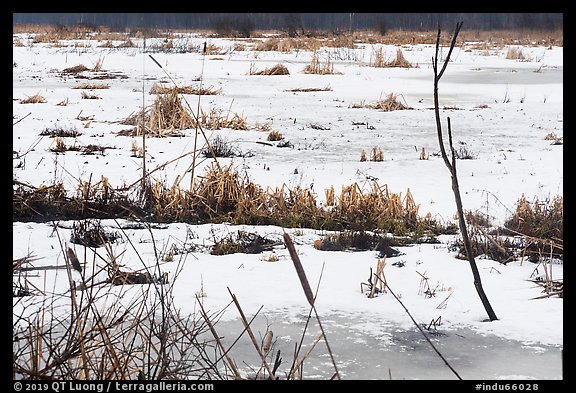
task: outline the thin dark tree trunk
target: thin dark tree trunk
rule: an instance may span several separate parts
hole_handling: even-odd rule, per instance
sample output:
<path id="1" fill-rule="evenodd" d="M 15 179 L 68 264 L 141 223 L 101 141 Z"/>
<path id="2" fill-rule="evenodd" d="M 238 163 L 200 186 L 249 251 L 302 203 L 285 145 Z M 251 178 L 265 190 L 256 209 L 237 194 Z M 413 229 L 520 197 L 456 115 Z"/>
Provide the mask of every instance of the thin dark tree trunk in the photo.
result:
<path id="1" fill-rule="evenodd" d="M 449 159 L 444 147 L 441 122 L 440 117 L 438 93 L 438 83 L 444 72 L 449 62 L 451 54 L 456 42 L 457 37 L 463 22 L 458 22 L 455 30 L 449 50 L 441 70 L 438 73 L 438 61 L 441 31 L 439 27 L 437 36 L 435 56 L 432 60 L 434 75 L 434 106 L 439 145 L 444 162 L 451 174 L 452 188 L 454 195 L 459 218 L 459 226 L 468 260 L 471 268 L 474 280 L 474 285 L 490 320 L 493 321 L 498 319 L 483 289 L 479 272 L 476 264 L 467 230 L 462 204 L 459 187 L 456 168 L 456 156 L 452 141 L 452 133 L 450 120 L 449 116 L 447 119 L 449 143 L 451 151 L 451 160 Z"/>

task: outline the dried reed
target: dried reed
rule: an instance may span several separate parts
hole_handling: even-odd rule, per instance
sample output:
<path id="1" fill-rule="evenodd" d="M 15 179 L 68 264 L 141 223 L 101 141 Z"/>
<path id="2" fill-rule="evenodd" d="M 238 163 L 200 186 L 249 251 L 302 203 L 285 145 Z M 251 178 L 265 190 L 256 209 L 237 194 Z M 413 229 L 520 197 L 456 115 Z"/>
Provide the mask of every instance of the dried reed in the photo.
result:
<path id="1" fill-rule="evenodd" d="M 45 98 L 42 96 L 38 94 L 35 94 L 35 95 L 27 97 L 26 99 L 22 99 L 20 100 L 20 104 L 28 104 L 45 103 L 47 102 Z"/>
<path id="2" fill-rule="evenodd" d="M 290 75 L 289 71 L 287 67 L 281 64 L 278 64 L 274 66 L 260 71 L 253 70 L 251 66 L 251 68 L 249 72 L 249 75 Z"/>
<path id="3" fill-rule="evenodd" d="M 72 89 L 83 89 L 87 90 L 102 89 L 109 89 L 111 85 L 105 84 L 101 84 L 85 82 L 72 87 Z"/>
<path id="4" fill-rule="evenodd" d="M 166 86 L 156 83 L 154 83 L 150 90 L 149 94 L 178 94 L 201 95 L 216 95 L 221 94 L 221 89 L 207 88 L 198 88 L 190 86 Z"/>
<path id="5" fill-rule="evenodd" d="M 333 74 L 338 74 L 338 72 L 335 72 L 333 63 L 331 61 L 329 56 L 325 63 L 320 62 L 317 52 L 314 52 L 312 59 L 310 64 L 306 65 L 303 71 L 306 74 L 318 74 L 322 75 Z"/>

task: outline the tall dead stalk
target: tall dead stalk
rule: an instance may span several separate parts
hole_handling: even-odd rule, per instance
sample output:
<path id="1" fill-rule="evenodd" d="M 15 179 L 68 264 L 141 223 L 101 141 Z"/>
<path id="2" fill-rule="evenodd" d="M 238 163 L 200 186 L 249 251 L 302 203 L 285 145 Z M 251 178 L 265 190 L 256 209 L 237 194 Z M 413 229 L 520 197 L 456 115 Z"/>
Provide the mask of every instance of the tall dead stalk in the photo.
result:
<path id="1" fill-rule="evenodd" d="M 432 64 L 434 72 L 434 104 L 437 132 L 439 144 L 443 160 L 451 174 L 452 186 L 459 217 L 459 225 L 463 240 L 464 245 L 474 279 L 474 285 L 491 322 L 498 319 L 483 289 L 479 272 L 475 261 L 471 242 L 468 235 L 465 218 L 460 193 L 456 168 L 456 152 L 453 147 L 450 117 L 447 117 L 449 144 L 451 151 L 451 160 L 449 159 L 444 147 L 441 122 L 440 117 L 438 91 L 438 84 L 445 71 L 450 59 L 451 54 L 455 45 L 458 34 L 462 26 L 463 22 L 457 22 L 455 30 L 449 50 L 442 67 L 439 72 L 438 67 L 439 51 L 441 31 L 439 27 L 436 42 L 435 55 L 432 59 Z"/>
<path id="2" fill-rule="evenodd" d="M 314 313 L 323 337 L 334 368 L 335 372 L 331 379 L 335 378 L 339 380 L 341 379 L 332 351 L 330 347 L 323 327 L 315 306 L 315 297 L 314 297 L 308 281 L 296 250 L 289 234 L 285 232 L 283 236 L 285 244 L 288 249 L 307 299 Z"/>

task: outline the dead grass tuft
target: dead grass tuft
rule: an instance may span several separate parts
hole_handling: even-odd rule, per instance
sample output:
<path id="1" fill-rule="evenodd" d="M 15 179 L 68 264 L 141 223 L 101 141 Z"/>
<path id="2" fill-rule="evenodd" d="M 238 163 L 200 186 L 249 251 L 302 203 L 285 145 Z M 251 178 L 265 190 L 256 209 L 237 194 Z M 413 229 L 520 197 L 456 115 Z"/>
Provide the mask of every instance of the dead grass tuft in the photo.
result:
<path id="1" fill-rule="evenodd" d="M 253 67 L 253 63 L 250 68 L 249 75 L 289 75 L 289 71 L 286 66 L 282 65 L 283 64 L 278 64 L 270 68 L 265 69 L 260 71 L 256 71 Z"/>
<path id="2" fill-rule="evenodd" d="M 507 220 L 504 225 L 506 229 L 510 229 L 528 236 L 543 239 L 563 239 L 563 196 L 556 196 L 551 199 L 547 199 L 542 201 L 536 198 L 531 202 L 523 196 L 517 201 L 516 210 L 512 217 Z"/>
<path id="3" fill-rule="evenodd" d="M 373 146 L 370 153 L 370 161 L 379 162 L 384 161 L 384 151 L 380 148 L 377 146 Z"/>
<path id="4" fill-rule="evenodd" d="M 271 251 L 276 242 L 265 238 L 255 233 L 248 232 L 239 230 L 235 233 L 231 233 L 227 236 L 215 242 L 210 253 L 213 255 L 227 255 L 235 253 L 255 254 L 259 254 L 265 251 Z"/>
<path id="5" fill-rule="evenodd" d="M 283 139 L 283 134 L 276 130 L 272 130 L 268 135 L 267 140 L 270 141 L 279 141 Z"/>
<path id="6" fill-rule="evenodd" d="M 89 93 L 85 91 L 82 91 L 81 96 L 82 99 L 102 99 L 98 95 Z"/>
<path id="7" fill-rule="evenodd" d="M 340 74 L 334 70 L 334 66 L 329 57 L 324 63 L 320 62 L 317 52 L 314 52 L 312 59 L 310 64 L 306 65 L 303 71 L 306 74 L 318 74 L 322 75 L 333 74 Z"/>
<path id="8" fill-rule="evenodd" d="M 27 97 L 27 98 L 20 100 L 20 104 L 30 104 L 45 103 L 47 102 L 45 98 L 42 96 L 38 94 L 35 94 L 35 95 Z"/>
<path id="9" fill-rule="evenodd" d="M 111 85 L 105 84 L 101 84 L 85 82 L 84 83 L 80 83 L 75 86 L 72 87 L 72 89 L 83 89 L 87 90 L 104 89 L 109 89 Z"/>
<path id="10" fill-rule="evenodd" d="M 406 60 L 400 48 L 398 48 L 396 54 L 396 58 L 383 64 L 383 67 L 393 67 L 408 68 L 412 68 L 413 66 L 411 63 Z"/>
<path id="11" fill-rule="evenodd" d="M 221 94 L 221 89 L 215 89 L 211 87 L 205 88 L 196 87 L 190 86 L 166 86 L 156 83 L 154 83 L 150 90 L 149 94 L 178 94 L 201 95 L 216 95 Z"/>
<path id="12" fill-rule="evenodd" d="M 521 48 L 515 47 L 509 47 L 506 54 L 506 59 L 512 60 L 525 61 L 529 61 L 529 60 L 523 52 Z"/>
<path id="13" fill-rule="evenodd" d="M 371 104 L 367 104 L 363 101 L 360 103 L 350 105 L 353 108 L 368 108 L 375 109 L 387 112 L 398 110 L 405 110 L 414 109 L 402 103 L 397 99 L 398 95 L 391 93 L 384 99 L 382 99 Z"/>
<path id="14" fill-rule="evenodd" d="M 195 121 L 183 105 L 177 91 L 172 91 L 168 94 L 162 94 L 158 95 L 148 112 L 147 120 L 145 120 L 146 128 L 146 134 L 154 137 L 177 136 L 183 135 L 179 130 L 195 128 Z M 141 115 L 136 114 L 137 135 L 141 135 Z M 140 116 L 140 122 L 137 121 Z"/>
<path id="15" fill-rule="evenodd" d="M 332 89 L 329 84 L 326 87 L 322 88 L 297 88 L 285 90 L 288 92 L 317 92 L 328 91 L 332 91 Z"/>
<path id="16" fill-rule="evenodd" d="M 81 64 L 79 65 L 63 69 L 62 72 L 62 73 L 69 74 L 76 74 L 89 70 L 89 68 Z"/>

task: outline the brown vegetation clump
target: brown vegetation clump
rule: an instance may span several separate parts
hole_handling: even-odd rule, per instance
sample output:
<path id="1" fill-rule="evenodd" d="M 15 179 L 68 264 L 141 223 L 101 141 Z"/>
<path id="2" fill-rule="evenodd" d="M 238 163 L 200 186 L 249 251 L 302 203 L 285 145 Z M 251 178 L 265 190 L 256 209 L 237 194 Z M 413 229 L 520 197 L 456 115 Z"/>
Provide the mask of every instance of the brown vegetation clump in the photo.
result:
<path id="1" fill-rule="evenodd" d="M 320 62 L 318 55 L 315 51 L 310 64 L 306 65 L 303 71 L 306 74 L 319 74 L 321 75 L 336 74 L 339 73 L 334 70 L 334 66 L 329 57 L 328 58 L 325 63 Z"/>
<path id="2" fill-rule="evenodd" d="M 268 135 L 267 140 L 270 141 L 279 141 L 283 139 L 283 134 L 276 130 L 272 130 Z"/>
<path id="3" fill-rule="evenodd" d="M 389 67 L 411 68 L 414 66 L 406 60 L 400 48 L 398 48 L 396 54 L 396 58 L 389 61 L 385 60 L 383 55 L 382 48 L 380 48 L 376 52 L 373 59 L 371 55 L 370 66 L 374 67 L 384 68 Z"/>
<path id="4" fill-rule="evenodd" d="M 105 84 L 101 84 L 85 82 L 72 87 L 72 89 L 83 89 L 87 90 L 104 89 L 109 89 L 111 85 Z"/>
<path id="5" fill-rule="evenodd" d="M 289 71 L 286 66 L 285 66 L 281 64 L 278 64 L 270 68 L 259 71 L 256 71 L 251 68 L 250 72 L 248 73 L 251 75 L 289 75 Z"/>
<path id="6" fill-rule="evenodd" d="M 169 188 L 155 180 L 136 194 L 146 195 L 144 207 L 140 196 L 133 201 L 134 190 L 119 190 L 112 188 L 105 178 L 97 184 L 82 183 L 74 197 L 68 197 L 60 184 L 58 194 L 46 193 L 47 188 L 37 189 L 22 186 L 14 188 L 13 219 L 26 221 L 25 217 L 36 217 L 40 214 L 47 219 L 57 217 L 70 219 L 119 217 L 147 215 L 160 223 L 178 221 L 194 223 L 221 222 L 252 225 L 277 225 L 287 227 L 302 227 L 326 230 L 359 230 L 376 229 L 402 235 L 416 231 L 420 233 L 427 231 L 437 233 L 447 230 L 429 218 L 421 219 L 418 215 L 418 208 L 409 190 L 404 196 L 390 192 L 387 186 L 381 186 L 374 180 L 367 189 L 356 183 L 342 188 L 340 195 L 334 195 L 333 189 L 327 196 L 327 209 L 319 202 L 311 189 L 285 186 L 264 189 L 234 169 L 231 164 L 223 167 L 215 163 L 202 175 L 198 176 L 189 189 L 181 188 L 176 184 Z M 142 182 L 138 182 L 139 187 L 143 187 Z"/>
<path id="7" fill-rule="evenodd" d="M 405 105 L 398 101 L 397 95 L 391 93 L 384 99 L 380 100 L 369 106 L 369 107 L 383 111 L 388 112 L 398 110 L 413 109 Z"/>
<path id="8" fill-rule="evenodd" d="M 292 38 L 293 37 L 283 38 L 277 38 L 273 37 L 257 43 L 253 50 L 260 51 L 271 51 L 286 52 L 290 52 L 294 50 L 315 50 L 319 48 L 318 43 L 314 43 L 309 40 Z"/>
<path id="9" fill-rule="evenodd" d="M 237 114 L 223 116 L 220 110 L 213 108 L 208 112 L 201 111 L 200 115 L 197 120 L 184 106 L 175 89 L 167 94 L 159 94 L 152 105 L 143 111 L 135 111 L 120 123 L 135 126 L 135 128 L 118 132 L 117 135 L 126 136 L 135 136 L 142 135 L 141 129 L 144 115 L 144 122 L 146 125 L 146 134 L 152 137 L 159 137 L 182 136 L 181 130 L 190 129 L 194 129 L 198 126 L 204 129 L 217 130 L 224 128 L 230 128 L 236 130 L 250 130 L 247 119 Z"/>
<path id="10" fill-rule="evenodd" d="M 191 86 L 164 86 L 158 83 L 154 83 L 150 90 L 149 94 L 172 94 L 174 93 L 178 94 L 201 95 L 216 95 L 221 94 L 221 89 L 193 87 Z"/>
<path id="11" fill-rule="evenodd" d="M 350 106 L 353 108 L 368 108 L 375 109 L 387 112 L 398 110 L 414 109 L 398 101 L 396 94 L 391 93 L 384 99 L 382 99 L 371 104 L 367 104 L 363 101 L 359 103 L 353 104 Z"/>
<path id="12" fill-rule="evenodd" d="M 411 63 L 406 60 L 400 48 L 397 48 L 396 58 L 384 64 L 385 67 L 395 67 L 408 68 L 412 68 L 413 66 Z"/>
<path id="13" fill-rule="evenodd" d="M 63 69 L 62 72 L 62 73 L 69 74 L 76 74 L 89 70 L 89 68 L 81 64 L 79 65 Z"/>
<path id="14" fill-rule="evenodd" d="M 513 60 L 523 61 L 527 60 L 527 59 L 523 52 L 521 48 L 513 47 L 509 47 L 506 54 L 506 59 Z"/>
<path id="15" fill-rule="evenodd" d="M 297 88 L 285 90 L 288 92 L 317 92 L 328 91 L 332 91 L 332 89 L 329 84 L 326 87 L 322 88 Z"/>
<path id="16" fill-rule="evenodd" d="M 45 103 L 47 102 L 45 98 L 42 96 L 38 94 L 34 94 L 36 95 L 30 96 L 25 99 L 20 100 L 20 103 L 23 104 L 28 104 Z"/>
<path id="17" fill-rule="evenodd" d="M 151 136 L 161 137 L 175 135 L 180 135 L 179 130 L 194 128 L 196 122 L 183 105 L 177 93 L 173 90 L 171 93 L 158 95 L 155 100 L 149 111 L 149 115 L 146 121 L 146 135 L 151 134 Z M 137 123 L 137 127 L 141 127 L 141 123 Z M 141 134 L 140 130 L 137 134 Z"/>
<path id="18" fill-rule="evenodd" d="M 543 239 L 563 239 L 563 196 L 557 196 L 550 200 L 541 201 L 536 199 L 532 202 L 528 201 L 523 195 L 518 201 L 514 215 L 504 223 L 505 228 L 513 230 L 527 236 Z"/>
<path id="19" fill-rule="evenodd" d="M 382 149 L 376 146 L 373 146 L 371 150 L 370 157 L 370 161 L 379 162 L 384 161 L 384 153 Z"/>
<path id="20" fill-rule="evenodd" d="M 100 99 L 102 98 L 95 94 L 91 94 L 85 91 L 82 91 L 81 96 L 82 99 Z"/>

